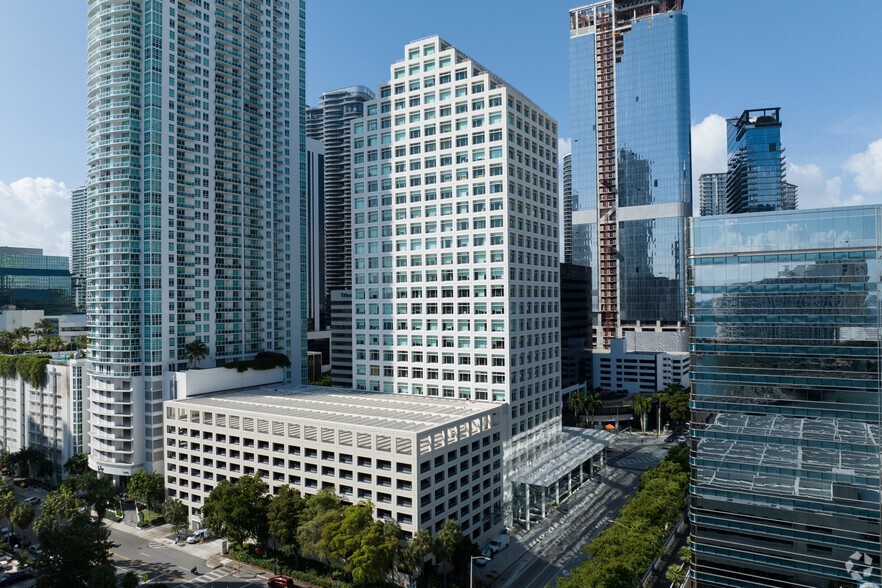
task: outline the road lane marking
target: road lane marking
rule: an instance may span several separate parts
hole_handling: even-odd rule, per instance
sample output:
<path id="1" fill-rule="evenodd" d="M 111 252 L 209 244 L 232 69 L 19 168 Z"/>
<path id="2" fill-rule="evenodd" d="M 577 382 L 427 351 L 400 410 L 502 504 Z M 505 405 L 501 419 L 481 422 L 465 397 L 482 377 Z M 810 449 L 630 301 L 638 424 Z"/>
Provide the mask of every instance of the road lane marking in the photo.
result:
<path id="1" fill-rule="evenodd" d="M 160 569 L 126 556 L 110 551 L 111 555 L 130 561 L 136 564 L 141 567 L 154 571 L 160 574 L 178 579 L 184 581 L 183 577 L 174 574 Z"/>

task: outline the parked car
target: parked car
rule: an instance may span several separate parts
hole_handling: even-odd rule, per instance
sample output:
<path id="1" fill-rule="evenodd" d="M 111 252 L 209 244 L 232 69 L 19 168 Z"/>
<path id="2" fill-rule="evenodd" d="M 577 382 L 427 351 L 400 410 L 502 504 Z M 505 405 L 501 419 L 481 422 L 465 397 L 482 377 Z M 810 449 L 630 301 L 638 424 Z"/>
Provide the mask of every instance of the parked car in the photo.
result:
<path id="1" fill-rule="evenodd" d="M 267 586 L 274 588 L 295 588 L 295 584 L 292 578 L 285 576 L 278 576 L 267 579 Z"/>
<path id="2" fill-rule="evenodd" d="M 33 546 L 29 548 L 29 552 L 34 555 L 38 557 L 42 555 L 44 553 L 40 545 L 33 545 Z"/>
<path id="3" fill-rule="evenodd" d="M 194 544 L 203 541 L 211 539 L 213 537 L 213 533 L 208 529 L 201 529 L 196 531 L 189 536 L 186 541 L 189 544 Z"/>
<path id="4" fill-rule="evenodd" d="M 480 554 L 483 557 L 475 560 L 476 565 L 481 566 L 485 565 L 493 558 L 493 552 L 488 545 L 482 550 Z"/>
<path id="5" fill-rule="evenodd" d="M 494 554 L 509 546 L 510 542 L 510 537 L 506 534 L 500 534 L 492 540 L 487 546 L 492 552 Z"/>

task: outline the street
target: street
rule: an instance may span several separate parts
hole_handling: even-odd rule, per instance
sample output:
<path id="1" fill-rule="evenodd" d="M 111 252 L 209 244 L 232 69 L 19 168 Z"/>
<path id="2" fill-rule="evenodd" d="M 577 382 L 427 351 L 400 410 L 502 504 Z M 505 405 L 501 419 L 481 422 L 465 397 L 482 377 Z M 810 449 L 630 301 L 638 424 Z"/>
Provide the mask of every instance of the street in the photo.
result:
<path id="1" fill-rule="evenodd" d="M 111 551 L 120 576 L 129 571 L 135 572 L 145 585 L 163 583 L 169 586 L 198 586 L 203 585 L 219 588 L 265 587 L 267 578 L 272 575 L 265 571 L 218 556 L 218 543 L 195 545 L 181 544 L 175 547 L 174 540 L 157 533 L 158 529 L 137 530 L 125 529 L 113 524 L 110 528 L 112 541 L 119 545 Z M 143 581 L 145 573 L 148 581 Z M 192 573 L 194 567 L 197 573 Z"/>
<path id="2" fill-rule="evenodd" d="M 523 535 L 512 536 L 511 547 L 498 554 L 487 566 L 474 568 L 475 584 L 503 588 L 530 588 L 556 585 L 556 578 L 567 573 L 586 559 L 582 548 L 609 525 L 620 508 L 636 492 L 642 472 L 649 467 L 654 467 L 666 454 L 670 444 L 661 444 L 654 438 L 643 445 L 639 439 L 616 442 L 610 453 L 602 484 L 584 487 L 547 519 Z"/>

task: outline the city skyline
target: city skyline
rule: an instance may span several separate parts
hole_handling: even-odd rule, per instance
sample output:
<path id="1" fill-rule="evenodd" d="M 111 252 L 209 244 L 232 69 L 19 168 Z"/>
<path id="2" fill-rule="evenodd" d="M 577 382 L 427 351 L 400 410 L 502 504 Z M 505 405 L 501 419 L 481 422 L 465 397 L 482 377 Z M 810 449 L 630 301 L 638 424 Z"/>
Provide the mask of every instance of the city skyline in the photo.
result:
<path id="1" fill-rule="evenodd" d="M 686 2 L 685 11 L 689 14 L 692 100 L 693 186 L 699 174 L 725 170 L 725 118 L 742 111 L 744 103 L 786 108 L 788 124 L 782 139 L 788 147 L 788 180 L 799 186 L 800 208 L 882 202 L 882 132 L 882 113 L 874 112 L 873 99 L 882 87 L 882 82 L 858 74 L 841 55 L 872 54 L 877 44 L 870 28 L 874 13 L 882 15 L 881 6 L 864 2 L 857 22 L 844 12 L 796 11 L 797 2 L 782 2 L 762 9 L 763 19 L 755 19 L 760 3 L 734 6 Z M 25 2 L 0 5 L 0 21 L 6 25 L 0 45 L 10 52 L 24 44 L 33 49 L 0 66 L 0 76 L 28 89 L 0 96 L 0 133 L 9 138 L 0 152 L 0 200 L 14 203 L 13 212 L 0 221 L 0 240 L 8 245 L 43 246 L 48 253 L 69 254 L 69 192 L 85 182 L 86 97 L 85 44 L 86 9 L 73 3 L 57 2 L 48 21 L 28 11 Z M 307 5 L 311 24 L 306 47 L 311 56 L 307 74 L 307 104 L 315 105 L 321 92 L 354 84 L 373 85 L 395 58 L 401 45 L 421 36 L 440 34 L 470 53 L 484 56 L 481 62 L 530 95 L 560 122 L 561 156 L 569 151 L 570 125 L 567 100 L 566 12 L 580 3 L 557 1 L 537 15 L 524 10 L 499 11 L 502 5 L 494 2 L 468 8 L 479 15 L 461 20 L 456 10 L 440 11 L 429 29 L 416 14 L 424 8 L 401 6 L 378 19 L 367 7 L 348 2 L 344 7 L 347 17 L 340 19 L 340 6 Z M 528 24 L 539 43 L 509 44 L 506 32 Z M 759 63 L 768 52 L 775 52 L 781 67 L 765 70 L 744 67 L 743 63 Z M 501 26 L 479 33 L 472 25 L 491 13 Z M 739 43 L 747 26 L 753 43 Z M 774 22 L 786 17 L 791 26 L 779 29 Z M 843 35 L 819 34 L 822 26 Z M 546 72 L 535 77 L 523 74 L 530 70 Z M 369 51 L 350 51 L 355 46 L 368 47 Z M 846 96 L 850 109 L 840 108 Z M 323 34 L 333 26 L 335 35 Z M 738 52 L 729 50 L 737 42 Z"/>

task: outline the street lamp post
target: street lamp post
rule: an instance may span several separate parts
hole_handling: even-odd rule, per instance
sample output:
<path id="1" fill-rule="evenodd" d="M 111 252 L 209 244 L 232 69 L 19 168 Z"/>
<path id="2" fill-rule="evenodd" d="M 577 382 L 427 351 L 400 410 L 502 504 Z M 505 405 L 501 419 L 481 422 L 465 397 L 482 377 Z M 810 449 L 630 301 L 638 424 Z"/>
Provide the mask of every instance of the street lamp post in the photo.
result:
<path id="1" fill-rule="evenodd" d="M 488 558 L 481 555 L 477 556 L 471 556 L 470 561 L 470 569 L 469 588 L 473 588 L 473 565 L 475 560 L 488 560 L 489 558 Z"/>

